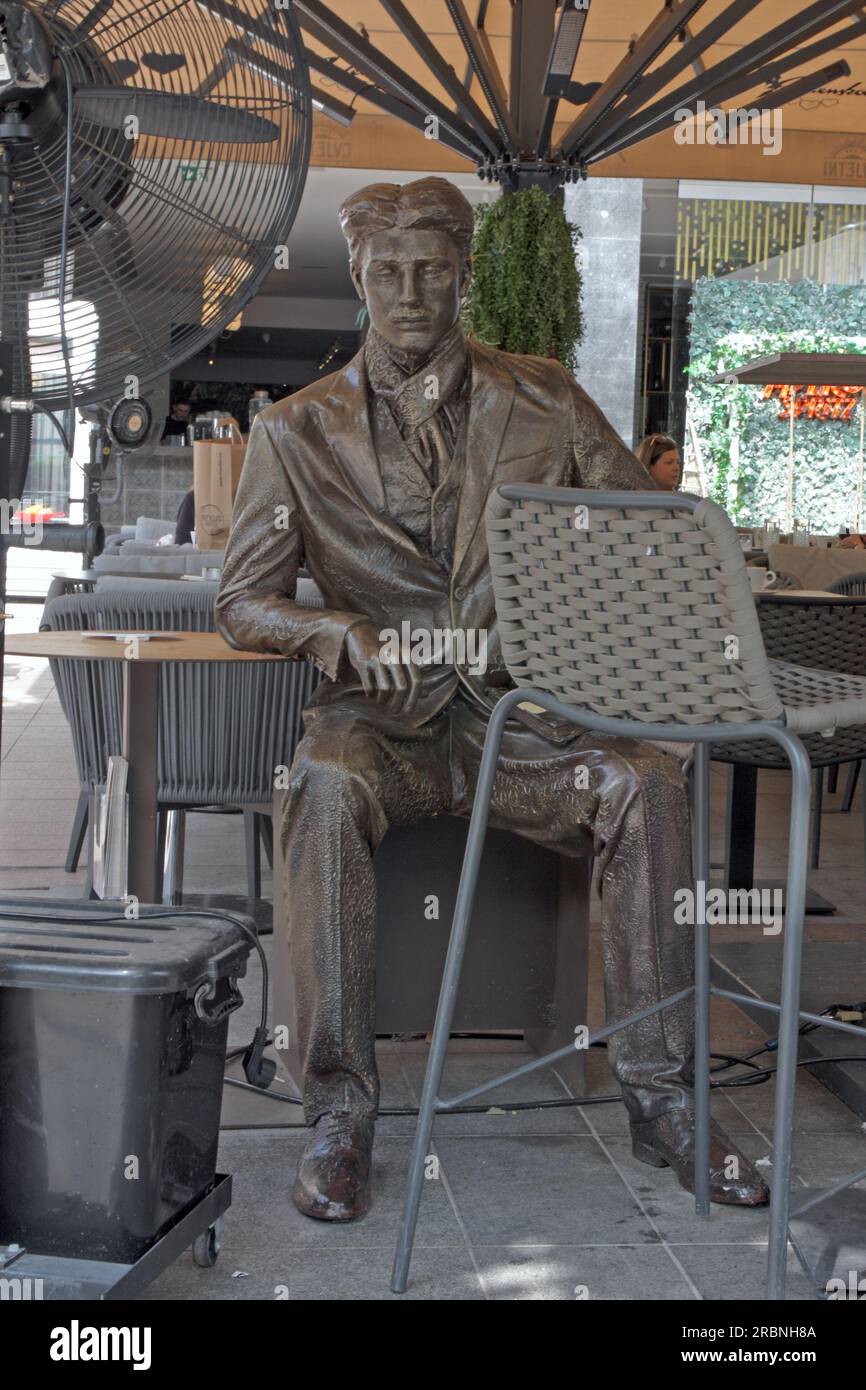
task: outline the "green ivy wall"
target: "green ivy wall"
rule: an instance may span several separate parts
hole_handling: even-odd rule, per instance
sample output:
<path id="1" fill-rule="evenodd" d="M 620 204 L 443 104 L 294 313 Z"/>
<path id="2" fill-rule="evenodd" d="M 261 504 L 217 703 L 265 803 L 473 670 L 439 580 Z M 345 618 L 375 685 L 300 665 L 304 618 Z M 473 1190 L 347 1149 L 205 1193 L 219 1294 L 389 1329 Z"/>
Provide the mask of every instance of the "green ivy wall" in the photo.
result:
<path id="1" fill-rule="evenodd" d="M 785 514 L 790 422 L 778 418 L 782 406 L 778 396 L 765 400 L 761 386 L 706 385 L 706 378 L 777 351 L 866 352 L 866 286 L 822 285 L 811 282 L 765 283 L 724 278 L 697 281 L 692 302 L 688 410 L 697 435 L 711 494 L 738 524 L 756 524 Z M 810 522 L 814 531 L 833 532 L 854 519 L 859 462 L 861 401 L 851 422 L 796 419 L 794 516 Z"/>

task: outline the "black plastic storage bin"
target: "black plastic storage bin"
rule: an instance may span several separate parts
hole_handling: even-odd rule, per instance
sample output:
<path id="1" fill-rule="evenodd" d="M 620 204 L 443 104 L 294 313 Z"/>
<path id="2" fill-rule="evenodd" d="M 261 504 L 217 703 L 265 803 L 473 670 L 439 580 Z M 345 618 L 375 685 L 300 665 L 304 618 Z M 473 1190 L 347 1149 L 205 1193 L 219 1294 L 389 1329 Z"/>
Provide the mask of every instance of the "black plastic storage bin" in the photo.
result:
<path id="1" fill-rule="evenodd" d="M 135 1262 L 214 1182 L 229 1013 L 242 1002 L 235 981 L 245 973 L 251 942 L 241 926 L 225 917 L 184 915 L 183 909 L 140 908 L 141 919 L 125 921 L 122 904 L 53 901 L 0 897 L 0 1244 L 18 1243 L 32 1252 L 126 1263 Z"/>

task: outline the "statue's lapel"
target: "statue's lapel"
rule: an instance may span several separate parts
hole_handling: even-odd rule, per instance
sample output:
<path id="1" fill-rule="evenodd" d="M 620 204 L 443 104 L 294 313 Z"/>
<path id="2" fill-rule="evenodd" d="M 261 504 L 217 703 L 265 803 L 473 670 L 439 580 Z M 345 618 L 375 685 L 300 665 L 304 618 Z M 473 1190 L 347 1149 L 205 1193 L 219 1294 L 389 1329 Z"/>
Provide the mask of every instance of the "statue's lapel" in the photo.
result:
<path id="1" fill-rule="evenodd" d="M 369 415 L 369 391 L 362 349 L 334 379 L 327 396 L 332 413 L 327 423 L 327 441 L 337 462 L 368 511 L 380 525 L 383 521 L 386 502 L 380 467 L 375 451 Z"/>
<path id="2" fill-rule="evenodd" d="M 456 575 L 474 538 L 484 512 L 488 495 L 493 485 L 496 466 L 508 425 L 516 388 L 515 380 L 481 345 L 470 339 L 472 382 L 466 441 L 464 474 L 461 490 L 454 549 L 454 571 Z"/>

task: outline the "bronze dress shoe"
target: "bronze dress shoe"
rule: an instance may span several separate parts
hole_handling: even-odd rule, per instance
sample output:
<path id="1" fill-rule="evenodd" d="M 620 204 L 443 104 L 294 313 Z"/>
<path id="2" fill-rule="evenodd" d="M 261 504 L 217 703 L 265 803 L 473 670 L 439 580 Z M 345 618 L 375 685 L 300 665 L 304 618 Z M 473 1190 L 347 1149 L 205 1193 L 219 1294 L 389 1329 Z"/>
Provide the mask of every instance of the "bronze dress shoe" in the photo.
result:
<path id="1" fill-rule="evenodd" d="M 292 1194 L 293 1203 L 306 1216 L 327 1221 L 348 1221 L 358 1219 L 366 1213 L 370 1205 L 369 1184 L 375 1120 L 343 1112 L 325 1113 L 316 1121 L 300 1159 Z"/>
<path id="2" fill-rule="evenodd" d="M 656 1167 L 671 1166 L 682 1187 L 694 1193 L 694 1111 L 689 1107 L 670 1110 L 653 1121 L 631 1123 L 633 1154 L 641 1161 Z M 769 1200 L 769 1189 L 748 1159 L 738 1149 L 715 1121 L 711 1121 L 710 1148 L 710 1201 L 719 1204 L 754 1206 L 766 1204 Z M 736 1158 L 737 1177 L 727 1176 L 731 1158 Z"/>

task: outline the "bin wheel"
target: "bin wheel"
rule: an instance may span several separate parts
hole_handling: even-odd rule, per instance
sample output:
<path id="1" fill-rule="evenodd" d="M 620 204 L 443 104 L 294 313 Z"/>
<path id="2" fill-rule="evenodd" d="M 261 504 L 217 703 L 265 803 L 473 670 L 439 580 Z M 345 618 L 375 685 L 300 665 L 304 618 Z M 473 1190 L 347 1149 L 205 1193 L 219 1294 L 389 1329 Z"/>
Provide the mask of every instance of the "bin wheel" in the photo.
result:
<path id="1" fill-rule="evenodd" d="M 192 1249 L 193 1260 L 196 1266 L 203 1268 L 212 1268 L 216 1263 L 220 1249 L 220 1233 L 222 1223 L 221 1219 L 195 1238 Z"/>

